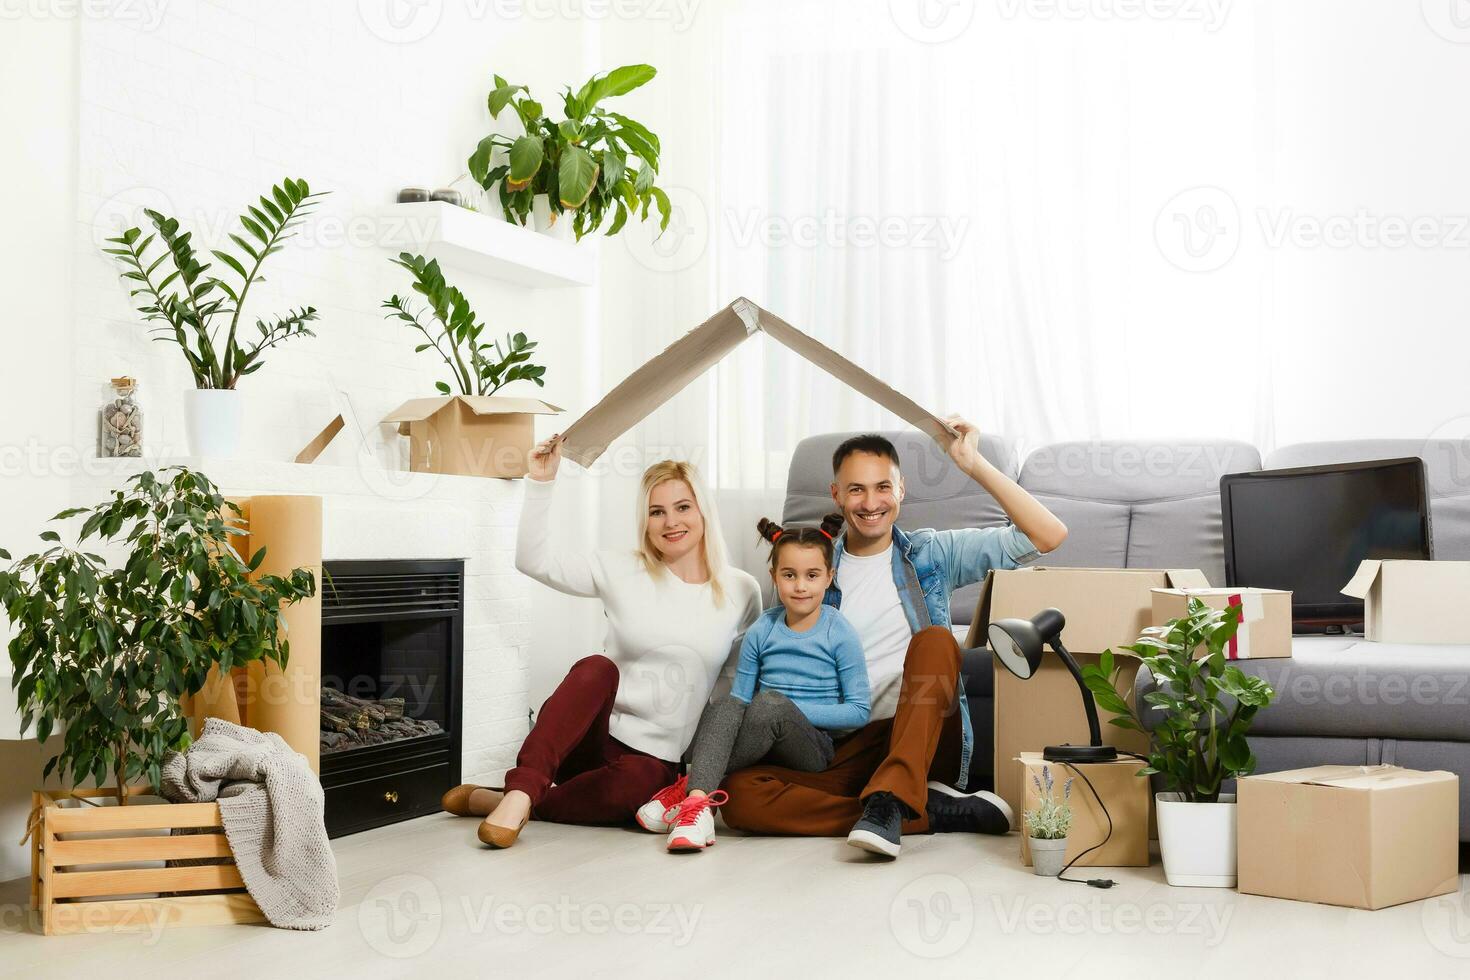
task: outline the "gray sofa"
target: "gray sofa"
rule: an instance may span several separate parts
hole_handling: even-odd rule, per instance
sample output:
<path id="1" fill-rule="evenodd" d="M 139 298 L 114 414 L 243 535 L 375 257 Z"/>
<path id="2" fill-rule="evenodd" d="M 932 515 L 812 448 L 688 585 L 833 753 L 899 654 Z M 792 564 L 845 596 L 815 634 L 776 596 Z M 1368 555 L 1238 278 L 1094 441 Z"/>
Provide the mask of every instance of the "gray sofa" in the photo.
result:
<path id="1" fill-rule="evenodd" d="M 1302 444 L 1278 449 L 1264 460 L 1251 445 L 1234 441 L 1064 443 L 1037 448 L 1020 463 L 1005 441 L 987 435 L 980 445 L 985 457 L 1044 502 L 1069 526 L 1069 540 L 1040 564 L 1074 567 L 1188 567 L 1201 569 L 1213 584 L 1224 584 L 1219 478 L 1226 473 L 1404 456 L 1422 457 L 1429 477 L 1435 558 L 1470 561 L 1470 461 L 1461 442 L 1386 440 Z M 1374 645 L 1351 637 L 1297 637 L 1292 658 L 1241 663 L 1244 670 L 1266 678 L 1278 692 L 1277 701 L 1258 716 L 1250 739 L 1263 773 L 1325 763 L 1362 764 L 1391 763 L 1413 768 L 1450 770 L 1460 776 L 1462 840 L 1470 840 L 1470 647 Z M 1003 514 L 992 498 L 957 470 L 933 441 L 914 431 L 884 433 L 898 447 L 907 491 L 900 526 L 954 528 L 1004 522 Z M 831 453 L 848 432 L 810 437 L 796 447 L 788 476 L 784 521 L 815 521 L 830 510 Z M 977 737 L 972 789 L 991 782 L 994 696 L 992 664 L 988 650 L 965 651 L 964 681 Z M 974 610 L 975 588 L 957 591 L 951 607 L 956 632 L 963 641 Z M 1153 678 L 1143 670 L 1135 694 L 1140 698 L 1152 688 Z"/>

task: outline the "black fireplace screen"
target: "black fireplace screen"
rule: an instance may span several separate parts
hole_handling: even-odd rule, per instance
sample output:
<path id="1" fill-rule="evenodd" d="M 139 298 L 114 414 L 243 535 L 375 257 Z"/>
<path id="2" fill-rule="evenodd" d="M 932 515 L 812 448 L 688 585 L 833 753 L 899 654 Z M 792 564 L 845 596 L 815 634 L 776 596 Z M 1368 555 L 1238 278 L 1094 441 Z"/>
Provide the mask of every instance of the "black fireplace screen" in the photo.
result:
<path id="1" fill-rule="evenodd" d="M 322 784 L 326 794 L 326 824 L 333 837 L 437 811 L 441 793 L 460 780 L 464 578 L 461 560 L 414 560 L 406 561 L 331 561 L 324 563 L 320 727 Z"/>

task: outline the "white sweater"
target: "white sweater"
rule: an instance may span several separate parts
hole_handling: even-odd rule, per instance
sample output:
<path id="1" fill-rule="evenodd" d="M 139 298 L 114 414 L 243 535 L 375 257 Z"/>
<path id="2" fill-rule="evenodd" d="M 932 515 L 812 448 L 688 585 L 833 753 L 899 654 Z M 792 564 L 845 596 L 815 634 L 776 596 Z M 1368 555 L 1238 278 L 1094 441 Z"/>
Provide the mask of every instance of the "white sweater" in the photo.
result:
<path id="1" fill-rule="evenodd" d="M 761 593 L 753 576 L 731 567 L 724 576 L 724 605 L 716 606 L 710 584 L 690 585 L 666 570 L 650 575 L 635 551 L 564 551 L 552 545 L 551 510 L 555 482 L 527 479 L 517 539 L 515 565 L 519 571 L 565 594 L 602 599 L 608 624 L 603 652 L 619 669 L 620 681 L 609 725 L 612 736 L 631 747 L 672 763 L 679 761 L 690 742 L 718 675 L 738 651 L 740 635 L 761 613 Z"/>

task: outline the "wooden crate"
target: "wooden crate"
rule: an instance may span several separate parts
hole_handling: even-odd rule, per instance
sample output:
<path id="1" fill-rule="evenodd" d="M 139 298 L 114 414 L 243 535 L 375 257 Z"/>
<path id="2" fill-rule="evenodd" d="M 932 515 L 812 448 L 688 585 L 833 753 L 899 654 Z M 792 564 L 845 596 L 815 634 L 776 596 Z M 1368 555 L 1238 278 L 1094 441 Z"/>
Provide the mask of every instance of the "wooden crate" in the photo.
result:
<path id="1" fill-rule="evenodd" d="M 225 836 L 217 803 L 64 808 L 58 802 L 67 798 L 91 798 L 111 795 L 112 790 L 47 791 L 33 792 L 33 805 L 38 816 L 32 839 L 31 905 L 46 935 L 107 931 L 153 931 L 169 925 L 246 923 L 265 921 L 262 912 L 246 892 Z M 224 857 L 228 863 L 148 868 L 126 868 L 129 863 Z M 123 836 L 129 831 L 191 829 L 193 833 L 165 836 Z M 108 898 L 151 893 L 152 898 Z M 152 793 L 150 787 L 136 787 L 133 794 Z M 103 868 L 80 870 L 72 867 L 104 864 Z"/>

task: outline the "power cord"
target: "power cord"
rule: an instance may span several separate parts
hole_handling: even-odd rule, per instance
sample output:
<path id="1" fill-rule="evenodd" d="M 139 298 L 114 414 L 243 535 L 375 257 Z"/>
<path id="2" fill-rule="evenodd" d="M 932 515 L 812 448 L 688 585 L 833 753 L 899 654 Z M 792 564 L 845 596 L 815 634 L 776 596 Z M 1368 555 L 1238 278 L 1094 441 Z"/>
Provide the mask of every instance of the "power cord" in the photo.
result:
<path id="1" fill-rule="evenodd" d="M 1107 878 L 1082 879 L 1064 877 L 1067 871 L 1088 854 L 1106 845 L 1112 836 L 1114 828 L 1111 816 L 1101 796 L 1083 771 L 1072 763 L 1063 761 L 1061 765 L 1071 772 L 1081 777 L 1101 809 L 1107 821 L 1108 829 L 1102 841 L 1073 856 L 1063 867 L 1057 876 L 1057 880 L 1072 883 L 1081 883 L 1093 888 L 1108 889 L 1118 884 L 1115 880 Z M 1118 754 L 1147 762 L 1147 758 L 1136 753 L 1120 750 Z"/>

